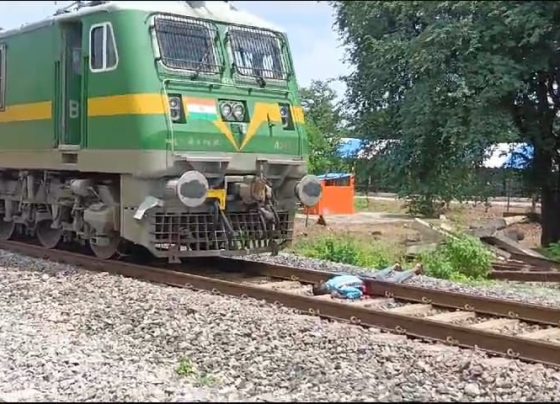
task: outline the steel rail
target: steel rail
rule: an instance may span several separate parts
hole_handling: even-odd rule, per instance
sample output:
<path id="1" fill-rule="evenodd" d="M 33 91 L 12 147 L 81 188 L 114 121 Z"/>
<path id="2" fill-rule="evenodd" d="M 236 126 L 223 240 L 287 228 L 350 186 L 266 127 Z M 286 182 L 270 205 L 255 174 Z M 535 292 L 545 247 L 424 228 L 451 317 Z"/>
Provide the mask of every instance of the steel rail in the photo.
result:
<path id="1" fill-rule="evenodd" d="M 454 292 L 409 285 L 398 284 L 365 278 L 364 281 L 369 292 L 377 295 L 412 302 L 431 304 L 435 306 L 457 309 L 495 316 L 507 317 L 544 324 L 560 326 L 560 309 L 508 300 L 472 295 L 465 293 Z M 223 260 L 228 262 L 221 265 L 234 269 L 241 268 L 245 271 L 250 271 L 257 274 L 303 282 L 304 283 L 315 283 L 328 280 L 334 276 L 332 272 L 321 271 L 309 269 L 294 268 L 287 266 L 234 259 L 225 258 L 216 260 Z"/>
<path id="2" fill-rule="evenodd" d="M 560 282 L 560 271 L 552 267 L 544 267 L 541 265 L 536 266 L 526 262 L 509 261 L 507 262 L 497 262 L 493 263 L 493 269 L 489 275 L 489 279 L 529 282 Z"/>
<path id="3" fill-rule="evenodd" d="M 506 244 L 498 239 L 490 239 L 483 237 L 483 241 L 488 244 L 502 250 L 506 252 L 511 260 L 515 260 L 518 261 L 548 270 L 560 270 L 560 262 L 544 257 L 534 255 L 530 255 L 519 251 L 514 251 Z"/>
<path id="4" fill-rule="evenodd" d="M 493 263 L 491 267 L 495 270 L 525 270 L 540 271 L 543 269 L 538 267 L 537 267 L 527 264 L 523 264 L 515 262 L 509 262 L 501 263 L 497 262 L 499 263 Z"/>
<path id="5" fill-rule="evenodd" d="M 495 270 L 490 273 L 490 279 L 503 280 L 517 281 L 530 282 L 560 282 L 560 271 L 535 271 L 503 270 Z"/>
<path id="6" fill-rule="evenodd" d="M 523 254 L 511 252 L 510 254 L 510 258 L 515 260 L 522 261 L 525 263 L 536 266 L 542 268 L 546 268 L 550 270 L 560 270 L 560 263 L 550 259 L 537 257 Z"/>
<path id="7" fill-rule="evenodd" d="M 560 366 L 560 345 L 527 339 L 426 319 L 413 317 L 377 309 L 368 308 L 289 293 L 186 273 L 117 261 L 108 261 L 89 256 L 61 250 L 49 250 L 39 246 L 10 241 L 2 241 L 0 248 L 40 258 L 82 266 L 87 269 L 108 272 L 134 278 L 175 286 L 206 290 L 231 295 L 259 299 L 289 307 L 326 318 L 345 321 L 364 326 L 372 326 L 418 338 L 439 341 L 452 345 L 470 348 L 477 348 L 493 353 L 530 361 L 534 361 Z"/>

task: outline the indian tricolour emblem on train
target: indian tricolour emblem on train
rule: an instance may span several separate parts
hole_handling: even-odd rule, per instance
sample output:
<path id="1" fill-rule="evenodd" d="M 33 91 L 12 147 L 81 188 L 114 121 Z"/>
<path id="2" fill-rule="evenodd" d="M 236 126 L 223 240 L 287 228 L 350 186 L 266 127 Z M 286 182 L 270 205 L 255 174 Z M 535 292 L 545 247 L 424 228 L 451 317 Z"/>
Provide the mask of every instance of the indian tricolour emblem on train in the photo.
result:
<path id="1" fill-rule="evenodd" d="M 218 113 L 216 100 L 208 99 L 188 98 L 185 103 L 186 107 L 187 117 L 194 120 L 198 120 L 215 121 L 218 117 Z"/>

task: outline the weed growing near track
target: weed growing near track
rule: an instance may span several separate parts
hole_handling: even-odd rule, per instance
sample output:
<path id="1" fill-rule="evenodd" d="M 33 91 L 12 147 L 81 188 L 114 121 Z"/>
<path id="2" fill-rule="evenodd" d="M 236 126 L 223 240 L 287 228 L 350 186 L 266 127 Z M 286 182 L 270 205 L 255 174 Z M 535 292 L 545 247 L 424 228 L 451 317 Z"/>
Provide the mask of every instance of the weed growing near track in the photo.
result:
<path id="1" fill-rule="evenodd" d="M 493 255 L 478 239 L 467 235 L 462 235 L 455 239 L 448 239 L 434 251 L 422 254 L 420 259 L 423 264 L 427 274 L 436 278 L 453 280 L 454 281 L 478 281 L 486 279 L 492 268 Z"/>
<path id="2" fill-rule="evenodd" d="M 195 386 L 201 387 L 207 387 L 216 385 L 218 383 L 214 376 L 210 374 L 205 373 L 198 376 L 196 381 L 195 382 Z"/>
<path id="3" fill-rule="evenodd" d="M 401 260 L 399 254 L 388 247 L 379 243 L 368 243 L 362 242 L 350 237 L 346 238 L 331 236 L 327 236 L 310 241 L 305 241 L 300 243 L 296 248 L 296 252 L 303 256 L 362 267 L 366 268 L 379 269 L 385 268 Z"/>
<path id="4" fill-rule="evenodd" d="M 182 358 L 179 363 L 176 373 L 180 376 L 184 377 L 188 377 L 192 379 L 195 386 L 201 387 L 202 386 L 207 386 L 205 387 L 216 385 L 218 382 L 216 378 L 212 375 L 208 373 L 198 371 L 195 366 L 190 359 L 186 358 Z"/>
<path id="5" fill-rule="evenodd" d="M 190 359 L 186 358 L 182 358 L 184 359 L 181 359 L 178 367 L 176 371 L 178 375 L 187 377 L 193 375 L 197 372 L 196 371 L 193 364 Z"/>
<path id="6" fill-rule="evenodd" d="M 493 255 L 477 238 L 466 235 L 462 235 L 455 239 L 449 239 L 433 251 L 421 254 L 419 261 L 423 263 L 427 275 L 437 278 L 450 280 L 470 284 L 483 284 L 488 282 L 487 277 L 492 268 Z M 398 250 L 377 242 L 369 243 L 350 237 L 343 237 L 328 236 L 316 239 L 304 241 L 298 244 L 295 249 L 296 253 L 307 257 L 375 269 L 383 269 L 399 261 L 404 268 L 412 267 L 411 263 L 406 263 Z"/>
<path id="7" fill-rule="evenodd" d="M 552 243 L 546 248 L 544 248 L 539 251 L 541 253 L 550 259 L 560 262 L 560 243 Z"/>

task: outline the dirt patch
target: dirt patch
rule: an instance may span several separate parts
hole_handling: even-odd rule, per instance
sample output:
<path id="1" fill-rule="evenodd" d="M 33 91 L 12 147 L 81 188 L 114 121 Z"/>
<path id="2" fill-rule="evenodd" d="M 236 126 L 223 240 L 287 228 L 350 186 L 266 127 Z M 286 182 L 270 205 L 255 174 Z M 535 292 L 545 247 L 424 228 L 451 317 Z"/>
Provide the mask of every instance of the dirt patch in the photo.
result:
<path id="1" fill-rule="evenodd" d="M 536 223 L 525 223 L 521 224 L 515 224 L 508 227 L 508 228 L 513 230 L 522 232 L 524 236 L 524 239 L 517 242 L 523 247 L 528 248 L 538 248 L 540 245 L 540 241 L 542 230 L 540 224 Z"/>
<path id="2" fill-rule="evenodd" d="M 325 216 L 326 226 L 317 224 L 317 216 L 310 216 L 306 222 L 305 216 L 297 216 L 295 226 L 295 243 L 305 240 L 310 240 L 327 235 L 358 238 L 362 241 L 380 242 L 404 248 L 410 245 L 434 242 L 433 234 L 415 225 L 412 217 L 406 215 L 406 209 L 403 201 L 395 200 L 369 200 L 369 206 L 365 206 L 365 199 L 356 199 L 357 212 L 355 215 L 335 216 Z M 463 228 L 479 225 L 490 219 L 501 218 L 506 211 L 512 214 L 523 214 L 530 211 L 530 205 L 513 205 L 508 208 L 506 204 L 493 204 L 489 207 L 482 204 L 452 204 L 451 209 L 444 214 L 447 219 Z M 541 227 L 537 222 L 511 225 L 510 229 L 521 231 L 524 235 L 524 239 L 520 241 L 522 246 L 528 248 L 535 248 L 540 245 Z"/>
<path id="3" fill-rule="evenodd" d="M 342 237 L 349 236 L 355 237 L 365 241 L 382 241 L 391 244 L 396 243 L 402 245 L 422 241 L 422 234 L 407 223 L 398 222 L 394 223 L 335 223 L 325 226 L 320 225 L 313 221 L 309 222 L 307 228 L 305 225 L 305 220 L 296 220 L 295 231 L 296 240 L 319 238 L 329 235 Z"/>
<path id="4" fill-rule="evenodd" d="M 521 215 L 530 212 L 530 207 L 518 206 L 511 206 L 508 211 L 507 206 L 493 205 L 489 207 L 482 205 L 464 204 L 466 205 L 455 205 L 451 207 L 451 209 L 444 214 L 447 218 L 459 224 L 466 225 L 479 225 L 490 219 L 501 218 L 505 212 L 509 212 L 511 214 L 517 214 Z"/>
<path id="5" fill-rule="evenodd" d="M 362 198 L 355 198 L 355 207 L 357 211 L 374 212 L 381 212 L 402 214 L 406 213 L 406 206 L 405 202 L 400 200 L 378 199 L 368 198 L 370 199 Z"/>

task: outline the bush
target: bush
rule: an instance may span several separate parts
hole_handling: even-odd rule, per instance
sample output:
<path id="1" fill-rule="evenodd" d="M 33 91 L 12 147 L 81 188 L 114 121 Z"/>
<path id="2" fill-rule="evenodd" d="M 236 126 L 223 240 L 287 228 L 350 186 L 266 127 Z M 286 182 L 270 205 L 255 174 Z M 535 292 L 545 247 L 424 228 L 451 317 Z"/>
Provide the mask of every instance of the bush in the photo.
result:
<path id="1" fill-rule="evenodd" d="M 178 367 L 176 371 L 180 376 L 190 376 L 196 373 L 195 370 L 194 366 L 190 359 L 186 358 L 182 358 L 184 359 L 181 359 Z"/>
<path id="2" fill-rule="evenodd" d="M 299 252 L 303 255 L 308 257 L 363 267 L 379 269 L 385 268 L 393 264 L 398 259 L 397 254 L 393 253 L 385 247 L 376 243 L 368 244 L 359 242 L 351 238 L 339 238 L 331 236 L 322 238 L 306 243 L 299 248 Z"/>
<path id="3" fill-rule="evenodd" d="M 543 254 L 551 260 L 560 261 L 560 243 L 551 243 L 549 246 L 542 251 Z"/>
<path id="4" fill-rule="evenodd" d="M 423 196 L 412 196 L 406 203 L 406 207 L 409 214 L 415 216 L 422 216 L 428 218 L 436 218 L 444 212 L 445 203 L 441 202 L 437 202 L 432 199 L 432 197 L 421 195 Z"/>
<path id="5" fill-rule="evenodd" d="M 478 280 L 486 278 L 491 270 L 493 258 L 492 253 L 481 243 L 479 239 L 466 235 L 462 235 L 457 238 L 450 239 L 438 247 L 435 251 L 423 254 L 421 258 L 427 274 L 437 278 L 455 280 Z"/>

